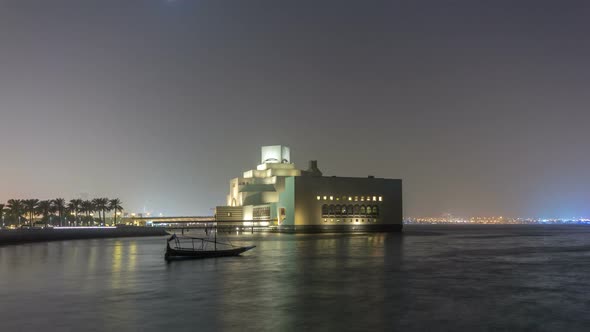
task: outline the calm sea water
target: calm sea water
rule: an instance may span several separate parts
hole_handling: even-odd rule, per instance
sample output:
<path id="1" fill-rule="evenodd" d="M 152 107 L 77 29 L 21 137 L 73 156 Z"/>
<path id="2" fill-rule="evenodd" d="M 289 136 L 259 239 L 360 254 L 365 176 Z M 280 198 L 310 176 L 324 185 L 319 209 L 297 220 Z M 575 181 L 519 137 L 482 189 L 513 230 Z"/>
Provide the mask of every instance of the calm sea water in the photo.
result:
<path id="1" fill-rule="evenodd" d="M 411 226 L 402 234 L 309 235 L 255 234 L 231 235 L 230 240 L 235 244 L 254 244 L 258 247 L 240 257 L 166 263 L 163 258 L 164 238 L 140 238 L 69 241 L 0 247 L 0 331 L 164 331 L 247 330 L 288 331 L 311 330 L 400 330 L 457 331 L 492 330 L 589 331 L 590 324 L 590 227 L 576 226 Z"/>

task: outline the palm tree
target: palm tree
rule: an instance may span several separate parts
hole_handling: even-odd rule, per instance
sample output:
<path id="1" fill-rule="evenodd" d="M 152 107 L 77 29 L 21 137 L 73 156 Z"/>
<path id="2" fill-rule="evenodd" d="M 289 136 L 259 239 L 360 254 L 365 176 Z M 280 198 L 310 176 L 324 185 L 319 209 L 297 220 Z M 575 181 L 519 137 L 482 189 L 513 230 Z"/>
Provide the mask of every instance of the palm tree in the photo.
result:
<path id="1" fill-rule="evenodd" d="M 91 201 L 93 205 L 93 212 L 97 212 L 98 214 L 98 219 L 101 220 L 102 220 L 101 215 L 100 202 L 98 198 L 95 198 Z"/>
<path id="2" fill-rule="evenodd" d="M 68 206 L 68 208 L 72 214 L 74 212 L 76 225 L 79 223 L 78 216 L 79 211 L 80 213 L 81 206 L 83 201 L 80 199 L 73 199 L 69 201 Z"/>
<path id="3" fill-rule="evenodd" d="M 55 215 L 55 214 L 57 211 L 56 207 L 54 206 L 51 200 L 50 201 L 50 210 L 49 208 L 50 216 L 50 221 L 53 226 L 53 218 Z"/>
<path id="4" fill-rule="evenodd" d="M 7 201 L 7 208 L 10 215 L 14 220 L 15 223 L 20 226 L 21 217 L 25 211 L 24 205 L 22 200 L 18 199 L 11 199 Z"/>
<path id="5" fill-rule="evenodd" d="M 105 225 L 106 225 L 106 213 L 111 211 L 109 202 L 110 202 L 108 198 L 100 198 L 99 201 L 100 201 L 100 205 L 99 206 L 102 211 L 102 224 Z"/>
<path id="6" fill-rule="evenodd" d="M 48 219 L 52 209 L 52 206 L 51 201 L 47 200 L 42 200 L 44 201 L 39 201 L 36 207 L 36 213 L 40 215 L 42 215 L 42 221 L 47 224 L 47 219 Z"/>
<path id="7" fill-rule="evenodd" d="M 6 226 L 5 225 L 4 214 L 5 210 L 4 212 L 5 205 L 4 204 L 0 204 L 0 218 L 2 221 L 2 227 Z"/>
<path id="8" fill-rule="evenodd" d="M 52 204 L 58 213 L 59 221 L 59 226 L 62 226 L 62 219 L 64 214 L 64 210 L 66 206 L 65 199 L 61 198 L 57 198 L 52 201 Z"/>
<path id="9" fill-rule="evenodd" d="M 104 225 L 105 221 L 105 213 L 107 209 L 108 211 L 108 205 L 109 201 L 108 198 L 96 198 L 91 201 L 94 205 L 95 211 L 99 212 L 98 213 L 99 219 Z"/>
<path id="10" fill-rule="evenodd" d="M 69 215 L 74 215 L 74 211 L 71 209 L 70 208 L 69 203 L 64 209 L 64 213 L 63 222 L 64 226 L 74 225 L 74 223 L 69 221 L 72 220 Z"/>
<path id="11" fill-rule="evenodd" d="M 115 198 L 117 199 L 111 199 L 109 202 L 109 208 L 113 211 L 114 221 L 115 226 L 117 222 L 117 214 L 123 210 L 122 203 L 120 200 L 121 199 Z"/>
<path id="12" fill-rule="evenodd" d="M 93 202 L 88 200 L 83 200 L 80 206 L 80 211 L 86 214 L 86 222 L 88 223 L 90 218 L 90 214 L 94 211 L 94 206 Z"/>
<path id="13" fill-rule="evenodd" d="M 36 213 L 36 209 L 39 203 L 39 199 L 28 199 L 23 201 L 25 208 L 29 215 L 29 224 L 32 228 L 33 224 L 33 220 Z"/>

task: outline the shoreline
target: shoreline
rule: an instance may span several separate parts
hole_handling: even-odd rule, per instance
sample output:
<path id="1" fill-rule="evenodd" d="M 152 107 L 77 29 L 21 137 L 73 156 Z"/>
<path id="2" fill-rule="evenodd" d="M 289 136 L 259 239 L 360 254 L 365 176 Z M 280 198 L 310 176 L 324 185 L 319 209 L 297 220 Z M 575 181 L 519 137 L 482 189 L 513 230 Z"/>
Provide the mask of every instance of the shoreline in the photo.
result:
<path id="1" fill-rule="evenodd" d="M 70 240 L 105 238 L 134 237 L 161 236 L 169 235 L 164 228 L 133 226 L 99 229 L 38 229 L 16 230 L 0 230 L 0 246 L 28 243 L 57 241 Z"/>

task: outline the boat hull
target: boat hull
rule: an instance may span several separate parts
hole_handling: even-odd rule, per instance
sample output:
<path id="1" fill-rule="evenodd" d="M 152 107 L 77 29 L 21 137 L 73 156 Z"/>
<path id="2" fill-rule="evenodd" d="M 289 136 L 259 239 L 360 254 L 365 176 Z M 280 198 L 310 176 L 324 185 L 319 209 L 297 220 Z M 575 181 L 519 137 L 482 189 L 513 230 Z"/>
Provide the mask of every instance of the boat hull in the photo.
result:
<path id="1" fill-rule="evenodd" d="M 165 254 L 165 260 L 180 259 L 195 259 L 212 258 L 233 256 L 237 256 L 246 251 L 253 249 L 256 246 L 240 247 L 231 249 L 210 251 L 198 250 L 179 250 L 168 247 Z"/>

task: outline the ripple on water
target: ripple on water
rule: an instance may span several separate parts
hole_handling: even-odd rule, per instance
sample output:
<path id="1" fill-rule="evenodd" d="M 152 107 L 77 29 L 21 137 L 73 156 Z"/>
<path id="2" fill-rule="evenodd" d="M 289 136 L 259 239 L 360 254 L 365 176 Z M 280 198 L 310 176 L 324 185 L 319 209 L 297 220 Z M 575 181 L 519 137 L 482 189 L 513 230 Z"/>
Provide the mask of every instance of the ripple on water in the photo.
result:
<path id="1" fill-rule="evenodd" d="M 168 263 L 163 260 L 164 238 L 109 239 L 9 246 L 0 248 L 0 321 L 5 331 L 42 329 L 73 330 L 138 330 L 147 331 L 170 330 L 299 330 L 303 329 L 384 330 L 545 330 L 586 330 L 589 326 L 590 267 L 586 263 L 590 254 L 589 228 L 569 227 L 476 227 L 406 226 L 404 234 L 246 234 L 229 237 L 236 244 L 256 244 L 257 248 L 241 257 Z"/>

